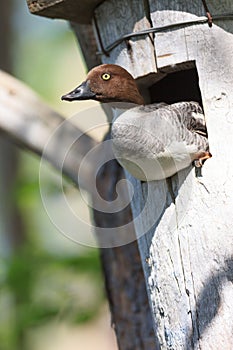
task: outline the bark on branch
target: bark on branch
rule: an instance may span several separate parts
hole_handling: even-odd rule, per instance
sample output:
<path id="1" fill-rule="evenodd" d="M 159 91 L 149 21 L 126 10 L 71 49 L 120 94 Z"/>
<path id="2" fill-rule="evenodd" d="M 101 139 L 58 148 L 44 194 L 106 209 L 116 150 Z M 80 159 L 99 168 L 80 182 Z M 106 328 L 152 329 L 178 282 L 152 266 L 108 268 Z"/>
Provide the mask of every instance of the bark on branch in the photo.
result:
<path id="1" fill-rule="evenodd" d="M 86 160 L 81 172 L 79 172 L 79 168 L 84 156 L 97 145 L 96 141 L 83 133 L 79 128 L 56 112 L 42 101 L 33 91 L 24 84 L 7 73 L 0 71 L 0 130 L 20 145 L 46 158 L 49 162 L 75 182 L 75 184 L 90 192 L 92 181 L 89 175 L 93 170 L 94 164 L 91 159 Z"/>

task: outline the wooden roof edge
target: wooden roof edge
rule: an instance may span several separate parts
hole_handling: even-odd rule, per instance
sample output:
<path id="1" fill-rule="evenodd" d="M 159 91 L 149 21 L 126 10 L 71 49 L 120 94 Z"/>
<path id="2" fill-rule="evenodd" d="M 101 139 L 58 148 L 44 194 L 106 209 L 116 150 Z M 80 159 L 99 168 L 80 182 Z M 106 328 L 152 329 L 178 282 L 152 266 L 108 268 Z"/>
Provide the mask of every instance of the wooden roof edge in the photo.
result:
<path id="1" fill-rule="evenodd" d="M 82 24 L 87 24 L 91 23 L 91 21 L 95 8 L 104 0 L 87 0 L 83 1 L 71 0 L 27 0 L 27 4 L 29 9 L 32 14 L 38 15 L 51 18 L 58 18 Z"/>

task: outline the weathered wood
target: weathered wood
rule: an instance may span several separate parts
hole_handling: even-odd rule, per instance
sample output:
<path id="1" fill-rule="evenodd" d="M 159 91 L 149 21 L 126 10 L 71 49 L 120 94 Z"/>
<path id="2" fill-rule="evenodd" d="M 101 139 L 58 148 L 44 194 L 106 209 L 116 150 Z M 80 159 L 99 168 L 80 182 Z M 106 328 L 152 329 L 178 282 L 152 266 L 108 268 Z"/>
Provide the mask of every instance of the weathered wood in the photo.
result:
<path id="1" fill-rule="evenodd" d="M 20 145 L 44 157 L 49 161 L 57 168 L 72 179 L 76 184 L 89 191 L 94 187 L 88 175 L 94 167 L 93 159 L 90 159 L 90 163 L 86 162 L 85 166 L 79 174 L 78 180 L 78 170 L 84 156 L 91 149 L 97 144 L 93 139 L 86 135 L 74 125 L 49 107 L 30 89 L 13 77 L 1 71 L 0 72 L 0 130 Z"/>
<path id="2" fill-rule="evenodd" d="M 191 27 L 185 27 L 180 29 L 163 32 L 155 34 L 155 43 L 156 59 L 158 68 L 163 68 L 171 69 L 171 67 L 175 69 L 174 65 L 181 63 L 183 64 L 196 58 L 197 47 L 187 47 L 186 45 L 192 38 L 188 35 L 195 35 L 195 31 L 200 34 L 199 24 Z M 157 27 L 185 21 L 195 20 L 199 17 L 205 16 L 205 11 L 201 0 L 196 0 L 191 3 L 187 0 L 181 1 L 165 1 L 163 2 L 150 0 L 151 19 L 153 26 Z M 228 1 L 220 4 L 213 0 L 208 2 L 212 15 L 216 14 L 229 13 L 233 13 L 233 4 Z M 227 20 L 223 21 L 218 20 L 217 25 L 226 29 L 232 33 L 233 29 L 232 21 Z M 204 25 L 206 35 L 211 37 L 213 33 L 207 25 Z"/>
<path id="3" fill-rule="evenodd" d="M 101 40 L 105 47 L 121 36 L 126 34 L 151 27 L 148 18 L 148 9 L 146 5 L 146 1 L 140 1 L 134 0 L 130 1 L 118 0 L 117 2 L 113 0 L 109 0 L 102 3 L 95 11 L 95 16 L 98 29 L 100 33 Z M 156 67 L 154 57 L 154 47 L 151 39 L 148 35 L 138 38 L 133 38 L 127 42 L 124 42 L 110 52 L 109 56 L 102 55 L 102 63 L 113 63 L 122 65 L 125 68 L 137 78 L 156 72 Z M 99 50 L 101 50 L 101 45 L 99 45 Z"/>
<path id="4" fill-rule="evenodd" d="M 94 35 L 94 30 L 92 25 L 90 24 L 78 24 L 72 21 L 71 26 L 72 28 L 75 33 L 78 40 L 79 46 L 81 47 L 81 51 L 88 69 L 90 69 L 97 65 L 101 64 L 101 61 L 100 56 L 95 55 L 98 49 L 98 48 Z"/>
<path id="5" fill-rule="evenodd" d="M 112 318 L 112 322 L 117 338 L 119 349 L 129 350 L 133 349 L 140 350 L 156 349 L 151 315 L 140 257 L 133 224 L 130 204 L 122 210 L 117 212 L 108 213 L 103 206 L 100 211 L 94 210 L 93 213 L 95 221 L 97 238 L 100 246 L 106 246 L 110 247 L 106 249 L 101 249 L 101 257 L 105 278 L 105 282 Z M 116 160 L 114 159 L 104 165 L 102 170 L 97 177 L 97 188 L 100 194 L 106 201 L 106 207 L 117 197 L 116 184 L 124 178 L 124 171 Z M 94 202 L 94 207 L 99 203 Z M 112 244 L 117 246 L 111 248 Z M 125 244 L 128 240 L 129 244 Z"/>
<path id="6" fill-rule="evenodd" d="M 208 0 L 208 4 L 209 10 L 213 15 L 216 14 L 232 14 L 233 12 L 233 2 L 230 0 L 224 0 L 223 2 L 219 2 L 215 0 Z M 223 20 L 225 21 L 219 20 L 214 21 L 214 23 L 220 27 L 228 32 L 233 33 L 233 30 L 232 19 L 227 18 L 229 19 Z"/>
<path id="7" fill-rule="evenodd" d="M 233 275 L 232 250 L 233 246 L 231 235 L 232 228 L 231 211 L 233 204 L 232 178 L 233 168 L 232 158 L 229 151 L 232 147 L 233 117 L 233 95 L 232 91 L 233 75 L 233 36 L 214 24 L 211 29 L 207 25 L 199 25 L 155 35 L 156 60 L 160 69 L 169 71 L 170 67 L 180 63 L 195 60 L 199 77 L 199 81 L 207 123 L 210 145 L 213 158 L 205 164 L 202 171 L 204 177 L 197 179 L 191 167 L 174 176 L 172 182 L 175 199 L 174 204 L 164 181 L 140 185 L 136 179 L 134 185 L 137 196 L 133 204 L 134 217 L 140 216 L 136 228 L 139 238 L 139 245 L 146 278 L 156 333 L 159 339 L 161 349 L 214 349 L 222 349 L 231 350 L 233 343 L 232 301 L 233 295 L 232 283 Z M 199 2 L 178 1 L 151 1 L 151 16 L 153 24 L 158 26 L 179 20 L 188 20 L 195 17 L 194 13 L 200 15 Z"/>
<path id="8" fill-rule="evenodd" d="M 87 0 L 83 1 L 71 0 L 27 0 L 27 2 L 30 12 L 34 14 L 43 16 L 51 18 L 60 18 L 79 23 L 86 24 L 91 23 L 92 16 L 94 9 L 104 0 Z"/>

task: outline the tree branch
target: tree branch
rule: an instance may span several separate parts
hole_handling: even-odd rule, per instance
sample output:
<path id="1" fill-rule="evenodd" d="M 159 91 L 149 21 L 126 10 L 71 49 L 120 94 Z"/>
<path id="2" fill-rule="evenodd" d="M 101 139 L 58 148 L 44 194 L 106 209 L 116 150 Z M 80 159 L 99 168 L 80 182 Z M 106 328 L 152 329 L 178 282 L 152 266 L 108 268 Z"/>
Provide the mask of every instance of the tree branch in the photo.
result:
<path id="1" fill-rule="evenodd" d="M 45 158 L 54 166 L 65 174 L 79 186 L 88 191 L 93 187 L 91 179 L 89 175 L 93 171 L 94 165 L 91 158 L 86 160 L 81 172 L 79 172 L 80 165 L 85 155 L 98 144 L 96 141 L 85 134 L 73 124 L 44 103 L 31 89 L 7 73 L 0 71 L 0 130 L 5 134 L 16 142 L 21 146 Z"/>

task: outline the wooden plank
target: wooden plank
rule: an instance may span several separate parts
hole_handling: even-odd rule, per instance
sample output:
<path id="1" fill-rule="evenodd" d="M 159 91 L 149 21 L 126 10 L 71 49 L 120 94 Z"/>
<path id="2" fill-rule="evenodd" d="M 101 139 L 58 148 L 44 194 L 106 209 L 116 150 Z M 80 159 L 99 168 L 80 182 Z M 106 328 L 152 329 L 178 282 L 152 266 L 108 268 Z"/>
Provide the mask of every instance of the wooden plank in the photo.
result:
<path id="1" fill-rule="evenodd" d="M 166 1 L 163 3 L 160 1 L 154 1 L 150 0 L 151 19 L 153 26 L 158 27 L 185 21 L 198 19 L 198 16 L 204 16 L 205 14 L 204 8 L 202 2 L 199 0 L 192 1 L 192 6 L 189 1 Z M 155 35 L 155 47 L 157 64 L 158 68 L 169 66 L 173 66 L 174 70 L 178 64 L 191 60 L 187 51 L 186 43 L 185 28 L 175 30 L 157 33 Z"/>
<path id="2" fill-rule="evenodd" d="M 173 65 L 191 60 L 195 60 L 199 76 L 199 81 L 207 123 L 210 145 L 213 158 L 207 161 L 203 168 L 203 178 L 197 179 L 191 167 L 173 176 L 172 183 L 175 200 L 174 204 L 164 181 L 140 185 L 138 181 L 134 179 L 134 188 L 137 195 L 132 206 L 134 217 L 138 218 L 135 226 L 139 240 L 139 246 L 148 287 L 148 291 L 157 335 L 162 349 L 222 349 L 231 350 L 233 342 L 232 330 L 233 326 L 232 316 L 233 310 L 232 300 L 233 296 L 232 281 L 233 277 L 232 242 L 232 220 L 233 194 L 232 183 L 233 165 L 231 153 L 233 146 L 232 136 L 233 132 L 233 35 L 225 32 L 220 26 L 215 25 L 210 29 L 207 24 L 187 28 L 172 33 L 168 32 L 161 35 L 155 35 L 156 55 L 171 53 L 171 48 L 177 52 L 165 60 L 157 56 L 158 66 L 163 70 L 167 64 Z M 193 16 L 190 2 L 180 1 L 173 2 L 151 1 L 151 10 L 155 5 L 158 10 L 150 15 L 158 27 L 169 19 L 188 19 Z M 184 2 L 182 13 L 174 12 L 163 6 L 176 3 L 178 7 Z"/>
<path id="3" fill-rule="evenodd" d="M 86 65 L 88 69 L 89 70 L 95 66 L 101 64 L 101 62 L 100 57 L 95 54 L 98 50 L 98 49 L 96 41 L 94 34 L 93 26 L 90 24 L 79 24 L 72 22 L 71 25 L 72 28 L 75 33 L 78 40 L 78 43 L 81 49 Z"/>
<path id="4" fill-rule="evenodd" d="M 130 0 L 127 1 L 123 0 L 107 0 L 96 9 L 95 16 L 97 24 L 103 44 L 106 47 L 123 35 L 150 27 L 150 23 L 147 17 L 147 9 L 144 1 Z M 102 55 L 102 63 L 113 63 L 121 65 L 134 75 L 135 79 L 136 78 L 157 72 L 155 63 L 153 42 L 149 36 L 142 36 L 144 37 L 130 39 L 127 43 L 123 42 L 110 52 L 109 56 Z M 101 47 L 99 44 L 99 48 L 101 51 Z"/>
<path id="5" fill-rule="evenodd" d="M 208 0 L 208 6 L 210 11 L 213 15 L 216 14 L 226 14 L 233 13 L 233 2 L 230 0 L 224 0 L 223 2 L 219 2 L 215 0 Z M 230 33 L 233 33 L 233 30 L 232 19 L 227 19 L 223 21 L 222 20 L 218 20 L 214 21 L 214 23 L 223 29 Z"/>
<path id="6" fill-rule="evenodd" d="M 71 0 L 27 0 L 27 2 L 30 12 L 37 15 L 53 18 L 59 18 L 64 19 L 75 22 L 85 24 L 91 23 L 92 16 L 94 9 L 104 0 L 87 0 L 83 1 Z"/>
<path id="7" fill-rule="evenodd" d="M 188 16 L 190 15 L 188 14 L 193 14 L 197 16 L 204 16 L 205 14 L 205 10 L 203 5 L 202 0 L 193 0 L 190 4 L 190 0 L 186 0 L 170 1 L 171 0 L 157 1 L 149 0 L 151 18 L 153 22 L 154 20 L 155 12 L 157 12 L 172 11 L 168 13 L 169 12 L 165 13 L 165 17 L 162 21 L 167 21 L 168 24 L 170 20 L 170 19 L 175 13 L 176 12 L 183 12 Z M 156 25 L 160 25 L 159 21 Z M 208 0 L 208 4 L 211 2 Z"/>
<path id="8" fill-rule="evenodd" d="M 124 177 L 124 171 L 116 160 L 112 158 L 112 161 L 105 163 L 101 172 L 96 176 L 96 185 L 101 198 L 105 199 L 105 207 L 98 198 L 93 198 L 93 207 L 100 210 L 93 209 L 93 215 L 95 222 L 95 232 L 100 247 L 101 257 L 105 279 L 105 284 L 112 318 L 112 322 L 117 338 L 119 349 L 125 349 L 146 350 L 155 348 L 155 338 L 151 313 L 149 305 L 145 281 L 136 238 L 130 205 L 124 206 L 124 194 L 117 192 L 118 199 L 122 200 L 122 210 L 109 213 L 109 206 L 116 198 L 116 186 Z M 127 193 L 127 188 L 123 188 L 126 195 Z"/>
<path id="9" fill-rule="evenodd" d="M 189 31 L 189 27 L 184 27 L 184 28 L 172 30 L 155 34 L 155 46 L 157 65 L 158 69 L 166 67 L 165 69 L 172 66 L 173 69 L 180 69 L 178 65 L 179 63 L 183 63 L 192 59 L 192 57 L 187 50 L 187 39 Z M 150 0 L 151 20 L 154 27 L 162 26 L 187 21 L 195 20 L 206 15 L 202 1 L 196 0 L 191 3 L 187 0 L 181 1 L 167 1 L 163 2 Z M 229 0 L 220 5 L 216 1 L 212 0 L 207 2 L 212 15 L 216 14 L 233 13 L 233 3 Z M 217 20 L 216 24 L 229 32 L 233 33 L 233 29 L 232 20 L 225 20 L 223 21 Z M 194 28 L 198 28 L 199 24 L 191 28 Z M 204 27 L 208 26 L 204 23 Z M 192 36 L 193 34 L 193 29 L 192 29 Z"/>

